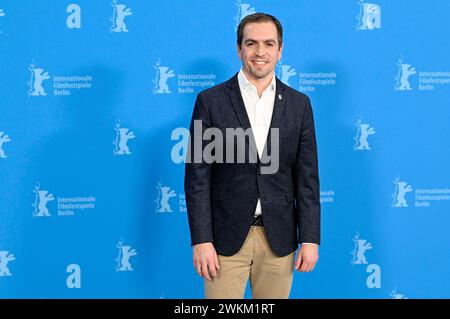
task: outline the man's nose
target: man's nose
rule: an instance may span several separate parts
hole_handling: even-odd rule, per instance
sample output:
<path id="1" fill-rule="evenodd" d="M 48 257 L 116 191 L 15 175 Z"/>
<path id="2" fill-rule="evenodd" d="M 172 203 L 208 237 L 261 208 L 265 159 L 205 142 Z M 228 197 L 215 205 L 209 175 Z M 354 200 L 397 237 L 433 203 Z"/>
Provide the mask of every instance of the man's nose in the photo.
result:
<path id="1" fill-rule="evenodd" d="M 264 49 L 262 45 L 260 44 L 259 43 L 256 47 L 255 55 L 256 54 L 258 56 L 263 56 L 264 54 Z"/>

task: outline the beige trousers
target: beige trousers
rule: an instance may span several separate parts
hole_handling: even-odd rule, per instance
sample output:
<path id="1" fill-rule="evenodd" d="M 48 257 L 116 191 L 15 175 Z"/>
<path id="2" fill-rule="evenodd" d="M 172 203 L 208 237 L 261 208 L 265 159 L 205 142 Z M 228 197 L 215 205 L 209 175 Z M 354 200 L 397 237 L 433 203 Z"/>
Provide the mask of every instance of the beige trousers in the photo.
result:
<path id="1" fill-rule="evenodd" d="M 232 256 L 226 256 L 218 255 L 220 270 L 218 270 L 217 277 L 211 281 L 204 279 L 205 287 L 205 298 L 210 299 L 243 299 L 248 279 L 250 278 L 250 282 L 252 298 L 257 299 L 285 299 L 289 297 L 292 283 L 295 252 L 283 257 L 279 257 L 271 250 L 263 227 L 259 226 L 252 226 L 243 245 L 238 253 Z"/>

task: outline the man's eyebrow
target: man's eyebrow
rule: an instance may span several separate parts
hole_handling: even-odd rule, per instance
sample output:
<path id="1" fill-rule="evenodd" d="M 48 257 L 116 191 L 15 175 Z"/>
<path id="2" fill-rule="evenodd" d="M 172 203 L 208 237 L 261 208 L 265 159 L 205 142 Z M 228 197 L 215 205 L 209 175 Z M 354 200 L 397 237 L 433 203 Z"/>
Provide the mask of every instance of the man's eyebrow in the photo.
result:
<path id="1" fill-rule="evenodd" d="M 246 39 L 244 42 L 244 43 L 251 42 L 258 42 L 257 40 L 249 38 L 250 39 Z M 274 42 L 274 43 L 276 42 L 275 39 L 267 39 L 265 40 L 260 41 L 263 42 Z"/>

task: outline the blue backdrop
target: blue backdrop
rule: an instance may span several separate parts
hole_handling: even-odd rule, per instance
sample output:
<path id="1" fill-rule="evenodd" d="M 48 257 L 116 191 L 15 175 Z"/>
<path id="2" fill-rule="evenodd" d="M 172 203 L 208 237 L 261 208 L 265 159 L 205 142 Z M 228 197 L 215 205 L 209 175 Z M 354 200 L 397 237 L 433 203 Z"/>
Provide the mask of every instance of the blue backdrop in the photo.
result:
<path id="1" fill-rule="evenodd" d="M 136 0 L 68 1 L 4 1 L 0 1 L 0 262 L 0 298 L 202 298 L 203 282 L 193 269 L 183 185 L 184 167 L 178 151 L 183 135 L 174 134 L 188 127 L 196 94 L 235 75 L 241 65 L 236 52 L 236 26 L 242 17 L 252 12 L 268 12 L 278 17 L 285 27 L 284 52 L 276 71 L 281 80 L 311 97 L 317 129 L 322 210 L 322 242 L 318 264 L 313 273 L 295 273 L 291 298 L 450 298 L 450 169 L 450 85 L 449 0 L 374 0 L 370 2 L 353 0 L 251 1 L 140 1 Z"/>

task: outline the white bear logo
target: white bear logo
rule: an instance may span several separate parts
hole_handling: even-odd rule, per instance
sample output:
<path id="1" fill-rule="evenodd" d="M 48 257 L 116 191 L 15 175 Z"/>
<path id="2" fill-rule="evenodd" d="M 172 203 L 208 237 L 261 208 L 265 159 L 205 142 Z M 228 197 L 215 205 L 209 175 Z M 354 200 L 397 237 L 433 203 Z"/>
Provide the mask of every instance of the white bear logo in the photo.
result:
<path id="1" fill-rule="evenodd" d="M 354 238 L 353 240 L 355 243 L 354 251 L 352 253 L 353 256 L 352 265 L 357 264 L 368 264 L 367 260 L 365 256 L 365 252 L 373 248 L 371 244 L 372 243 L 367 242 L 367 240 L 359 238 L 359 233 L 357 233 Z"/>
<path id="2" fill-rule="evenodd" d="M 132 15 L 132 12 L 130 8 L 126 8 L 126 5 L 122 4 L 118 4 L 117 1 L 113 1 L 112 5 L 114 9 L 113 17 L 109 20 L 112 20 L 113 24 L 112 28 L 111 29 L 112 32 L 128 32 L 128 30 L 124 21 L 125 17 Z"/>
<path id="3" fill-rule="evenodd" d="M 397 65 L 398 69 L 397 74 L 394 78 L 396 82 L 395 90 L 402 91 L 408 90 L 412 90 L 412 89 L 409 82 L 409 77 L 417 73 L 414 67 L 411 67 L 411 64 L 405 63 L 404 64 L 403 56 L 400 56 L 400 57 L 396 65 Z"/>
<path id="4" fill-rule="evenodd" d="M 371 135 L 375 134 L 375 131 L 373 127 L 370 127 L 370 125 L 362 122 L 360 119 L 356 124 L 357 128 L 357 134 L 354 138 L 355 141 L 354 150 L 371 150 L 371 148 L 367 140 L 367 138 Z"/>
<path id="5" fill-rule="evenodd" d="M 33 214 L 34 217 L 42 217 L 47 216 L 45 217 L 51 216 L 47 207 L 47 203 L 50 201 L 55 200 L 53 194 L 48 194 L 50 193 L 46 190 L 39 190 L 40 188 L 38 184 L 33 191 L 36 193 L 36 197 L 35 202 L 32 206 L 36 208 Z"/>
<path id="6" fill-rule="evenodd" d="M 412 185 L 408 185 L 407 182 L 401 181 L 397 177 L 395 181 L 394 179 L 395 188 L 394 193 L 392 196 L 394 200 L 392 206 L 395 207 L 408 207 L 408 205 L 405 197 L 406 193 L 414 191 L 413 190 L 411 186 Z"/>
<path id="7" fill-rule="evenodd" d="M 412 67 L 412 69 L 410 64 L 401 64 L 400 68 L 401 68 L 400 84 L 397 88 L 397 90 L 403 91 L 404 90 L 412 90 L 412 89 L 408 80 L 410 76 L 416 74 L 416 71 L 414 67 Z"/>
<path id="8" fill-rule="evenodd" d="M 134 132 L 129 130 L 128 128 L 121 128 L 120 125 L 121 127 L 120 121 L 118 121 L 115 128 L 114 128 L 116 132 L 116 140 L 112 143 L 116 146 L 113 152 L 114 155 L 127 155 L 131 154 L 131 153 L 127 144 L 130 139 L 134 139 L 135 137 Z"/>
<path id="9" fill-rule="evenodd" d="M 296 75 L 297 74 L 294 68 L 293 68 L 289 65 L 282 64 L 281 67 L 281 74 L 280 78 L 282 82 L 289 86 L 290 86 L 289 82 L 289 78 Z"/>
<path id="10" fill-rule="evenodd" d="M 169 70 L 169 67 L 160 65 L 160 61 L 157 61 L 157 62 L 154 67 L 156 71 L 156 76 L 154 81 L 153 81 L 155 85 L 153 92 L 154 93 L 158 94 L 171 93 L 171 92 L 167 83 L 168 79 L 175 76 L 173 70 Z"/>
<path id="11" fill-rule="evenodd" d="M 44 69 L 36 67 L 35 67 L 33 63 L 29 69 L 31 72 L 31 79 L 28 83 L 30 87 L 29 95 L 32 96 L 46 96 L 46 94 L 42 85 L 43 81 L 51 78 L 48 73 L 49 72 L 44 72 Z"/>
<path id="12" fill-rule="evenodd" d="M 0 276 L 12 276 L 12 275 L 8 267 L 8 263 L 11 261 L 15 260 L 15 259 L 14 255 L 9 253 L 9 251 L 0 251 Z"/>
<path id="13" fill-rule="evenodd" d="M 381 28 L 381 9 L 379 5 L 371 3 L 365 3 L 361 0 L 359 3 L 361 10 L 360 16 L 356 18 L 359 22 L 359 25 L 357 27 L 358 30 L 372 30 L 376 28 Z"/>
<path id="14" fill-rule="evenodd" d="M 2 9 L 0 9 L 0 17 L 6 16 L 5 15 L 4 10 Z M 2 33 L 1 29 L 0 31 L 0 35 Z"/>
<path id="15" fill-rule="evenodd" d="M 4 150 L 3 151 L 3 147 L 2 149 L 4 143 L 11 141 L 11 140 L 7 134 L 4 134 L 4 132 L 0 132 L 0 158 L 7 158 L 7 157 Z"/>
<path id="16" fill-rule="evenodd" d="M 241 20 L 248 15 L 255 13 L 257 13 L 256 12 L 255 8 L 251 7 L 251 5 L 247 3 L 241 3 L 241 0 L 238 0 L 236 3 L 237 8 L 238 6 L 238 10 L 235 18 L 234 19 L 236 22 L 236 30 Z"/>
<path id="17" fill-rule="evenodd" d="M 176 195 L 175 191 L 173 189 L 172 191 L 170 187 L 160 185 L 156 186 L 159 191 L 157 202 L 157 212 L 173 212 L 173 211 L 169 203 L 170 198 L 175 197 Z"/>
<path id="18" fill-rule="evenodd" d="M 133 269 L 130 263 L 130 257 L 134 256 L 138 255 L 137 254 L 136 250 L 131 248 L 131 246 L 125 245 L 123 245 L 123 241 L 121 240 L 116 246 L 119 250 L 119 257 L 115 260 L 119 262 L 116 268 L 116 271 L 133 271 Z"/>

